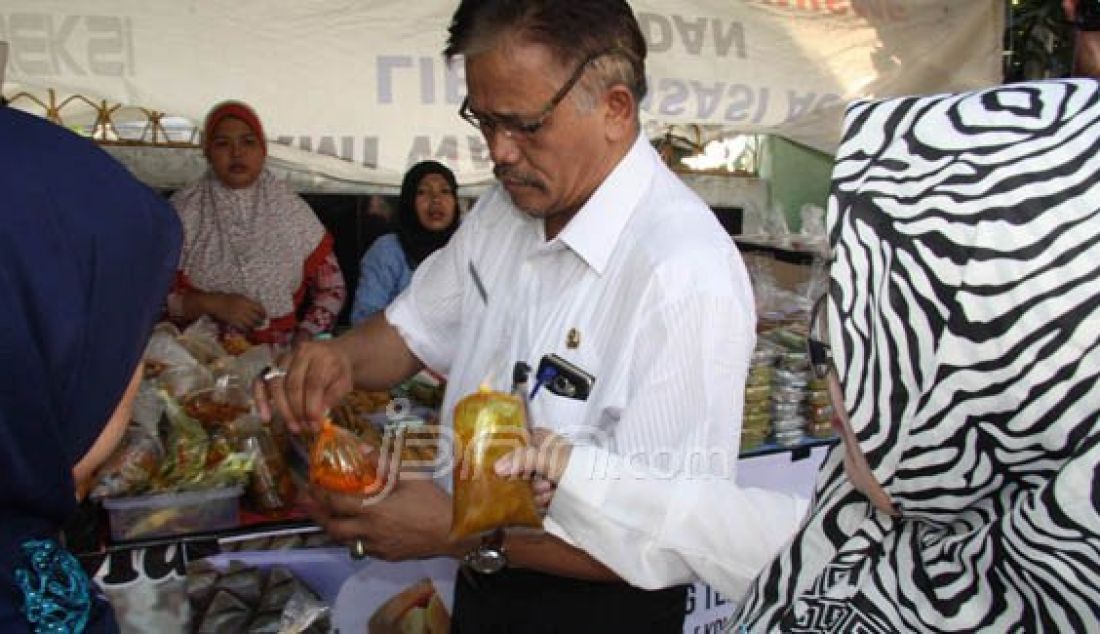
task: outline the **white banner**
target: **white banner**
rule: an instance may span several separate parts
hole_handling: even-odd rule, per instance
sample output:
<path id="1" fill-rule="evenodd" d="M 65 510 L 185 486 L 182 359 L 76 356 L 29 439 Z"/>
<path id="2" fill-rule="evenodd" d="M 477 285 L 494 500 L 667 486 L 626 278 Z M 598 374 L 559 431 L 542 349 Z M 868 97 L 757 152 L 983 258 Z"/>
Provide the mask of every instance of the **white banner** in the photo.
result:
<path id="1" fill-rule="evenodd" d="M 273 141 L 341 160 L 361 178 L 393 185 L 410 163 L 429 157 L 446 161 L 466 184 L 489 178 L 490 162 L 483 138 L 455 114 L 465 90 L 461 67 L 447 68 L 440 55 L 455 2 L 436 0 L 262 0 L 159 2 L 136 0 L 5 0 L 0 11 L 0 39 L 11 43 L 4 94 L 10 99 L 23 90 L 51 107 L 73 93 L 123 106 L 138 106 L 198 121 L 215 102 L 234 97 L 255 105 Z M 644 119 L 652 124 L 691 123 L 706 125 L 708 131 L 771 132 L 829 152 L 836 145 L 843 106 L 852 98 L 946 91 L 1000 83 L 1004 2 L 1000 0 L 639 0 L 632 2 L 649 45 L 649 94 L 643 105 Z M 68 124 L 70 111 L 95 112 L 88 104 L 72 101 L 59 110 Z M 43 112 L 27 95 L 15 99 L 13 106 Z M 57 90 L 51 105 L 47 89 Z"/>

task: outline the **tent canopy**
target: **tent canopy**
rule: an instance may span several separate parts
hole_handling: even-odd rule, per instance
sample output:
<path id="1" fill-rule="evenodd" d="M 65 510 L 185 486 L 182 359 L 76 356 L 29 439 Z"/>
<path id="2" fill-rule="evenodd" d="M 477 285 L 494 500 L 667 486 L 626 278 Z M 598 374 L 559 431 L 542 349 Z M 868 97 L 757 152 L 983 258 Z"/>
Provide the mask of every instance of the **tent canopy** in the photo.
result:
<path id="1" fill-rule="evenodd" d="M 228 98 L 242 99 L 257 108 L 272 141 L 289 147 L 280 157 L 309 173 L 347 183 L 396 186 L 407 165 L 428 157 L 449 163 L 463 184 L 486 182 L 492 175 L 485 140 L 455 113 L 465 91 L 462 66 L 448 67 L 440 55 L 455 2 L 436 0 L 264 0 L 161 2 L 126 0 L 7 0 L 0 12 L 0 39 L 11 43 L 4 93 L 16 106 L 41 113 L 51 108 L 69 125 L 113 109 L 112 120 L 145 120 L 152 111 L 199 123 L 210 105 Z M 698 124 L 711 136 L 735 132 L 778 134 L 826 152 L 834 150 L 845 105 L 853 99 L 967 89 L 1001 82 L 1002 0 L 637 0 L 632 3 L 651 51 L 647 63 L 650 91 L 641 107 L 647 131 L 656 133 L 667 124 Z M 70 94 L 88 98 L 57 107 Z"/>

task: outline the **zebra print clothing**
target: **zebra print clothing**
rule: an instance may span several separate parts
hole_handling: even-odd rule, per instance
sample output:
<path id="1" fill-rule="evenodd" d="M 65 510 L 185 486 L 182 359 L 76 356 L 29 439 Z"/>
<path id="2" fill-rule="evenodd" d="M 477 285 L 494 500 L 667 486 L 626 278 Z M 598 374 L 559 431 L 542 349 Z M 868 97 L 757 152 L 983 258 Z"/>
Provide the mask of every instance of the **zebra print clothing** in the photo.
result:
<path id="1" fill-rule="evenodd" d="M 819 474 L 812 511 L 785 551 L 760 575 L 735 620 L 737 632 L 921 632 L 1100 631 L 1100 251 L 1100 93 L 1096 81 L 1066 80 L 1004 86 L 968 94 L 895 99 L 851 106 L 835 168 L 828 217 L 832 253 L 829 328 L 851 424 L 871 468 L 900 511 L 900 517 L 876 512 L 844 475 L 841 450 L 834 450 Z"/>

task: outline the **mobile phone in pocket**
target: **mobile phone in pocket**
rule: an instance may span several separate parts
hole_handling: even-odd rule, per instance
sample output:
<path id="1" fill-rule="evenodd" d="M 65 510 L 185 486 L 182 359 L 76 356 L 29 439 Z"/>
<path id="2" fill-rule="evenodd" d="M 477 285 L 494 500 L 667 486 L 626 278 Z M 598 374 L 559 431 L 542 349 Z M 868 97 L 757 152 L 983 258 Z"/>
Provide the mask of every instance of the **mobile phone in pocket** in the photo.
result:
<path id="1" fill-rule="evenodd" d="M 532 397 L 542 385 L 553 394 L 566 398 L 583 401 L 588 399 L 595 381 L 594 376 L 576 365 L 555 354 L 548 354 L 541 359 L 536 374 L 536 382 Z"/>

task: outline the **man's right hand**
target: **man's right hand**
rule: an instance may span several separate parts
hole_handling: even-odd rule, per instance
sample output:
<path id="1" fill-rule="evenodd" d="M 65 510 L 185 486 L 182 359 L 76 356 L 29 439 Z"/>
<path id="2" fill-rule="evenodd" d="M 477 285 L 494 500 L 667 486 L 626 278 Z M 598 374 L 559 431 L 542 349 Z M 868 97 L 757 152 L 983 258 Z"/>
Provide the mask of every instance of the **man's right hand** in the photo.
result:
<path id="1" fill-rule="evenodd" d="M 316 428 L 327 414 L 353 387 L 352 361 L 345 352 L 347 348 L 337 340 L 314 342 L 303 342 L 277 359 L 276 367 L 286 371 L 285 376 L 279 376 L 266 380 L 261 376 L 254 384 L 253 392 L 260 416 L 264 421 L 269 421 L 274 410 L 283 417 L 291 431 L 297 432 L 305 428 Z"/>
<path id="2" fill-rule="evenodd" d="M 262 325 L 266 317 L 266 312 L 261 304 L 243 295 L 227 293 L 204 293 L 202 300 L 204 311 L 222 322 L 239 330 L 250 331 Z"/>

